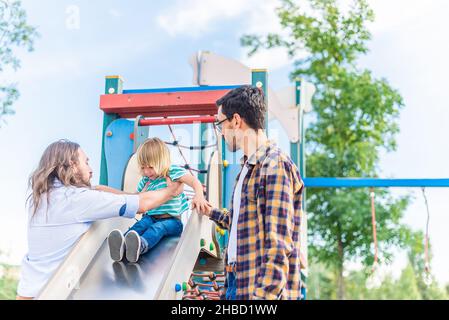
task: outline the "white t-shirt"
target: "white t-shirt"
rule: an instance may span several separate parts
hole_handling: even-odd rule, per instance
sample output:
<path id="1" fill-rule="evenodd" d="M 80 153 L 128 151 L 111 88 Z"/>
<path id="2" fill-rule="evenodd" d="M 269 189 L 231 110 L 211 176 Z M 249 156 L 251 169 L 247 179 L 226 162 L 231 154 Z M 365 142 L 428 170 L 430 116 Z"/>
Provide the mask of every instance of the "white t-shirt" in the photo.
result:
<path id="1" fill-rule="evenodd" d="M 248 172 L 248 168 L 245 161 L 235 188 L 233 200 L 233 212 L 232 221 L 229 239 L 228 244 L 228 263 L 235 262 L 237 253 L 237 230 L 241 199 L 242 184 Z"/>
<path id="2" fill-rule="evenodd" d="M 50 192 L 48 204 L 46 194 L 42 195 L 40 205 L 33 216 L 33 207 L 29 206 L 28 235 L 28 251 L 22 261 L 20 279 L 17 292 L 18 296 L 31 297 L 36 297 L 62 262 L 81 236 L 85 233 L 94 221 L 109 218 L 121 216 L 131 218 L 135 216 L 139 207 L 139 195 L 121 195 L 73 186 L 65 187 L 59 180 L 55 180 L 54 187 Z"/>

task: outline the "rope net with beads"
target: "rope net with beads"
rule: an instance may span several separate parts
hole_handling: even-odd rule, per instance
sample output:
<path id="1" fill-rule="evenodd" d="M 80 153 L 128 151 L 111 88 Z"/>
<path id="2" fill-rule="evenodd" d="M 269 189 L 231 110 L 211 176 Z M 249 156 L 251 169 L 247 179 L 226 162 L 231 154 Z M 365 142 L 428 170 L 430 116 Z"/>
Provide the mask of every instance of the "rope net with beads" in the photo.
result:
<path id="1" fill-rule="evenodd" d="M 224 272 L 194 272 L 191 275 L 184 291 L 182 299 L 185 300 L 219 300 L 223 292 L 225 277 Z M 202 174 L 208 174 L 208 171 L 194 168 L 190 166 L 182 149 L 195 150 L 200 150 L 202 151 L 209 148 L 218 148 L 218 133 L 215 124 L 213 127 L 217 143 L 200 146 L 189 146 L 181 144 L 178 140 L 171 125 L 168 125 L 169 130 L 173 139 L 173 142 L 164 142 L 169 145 L 177 147 L 179 153 L 184 161 L 184 168 L 190 171 L 190 173 L 196 172 Z M 202 188 L 207 188 L 204 184 Z"/>
<path id="2" fill-rule="evenodd" d="M 193 272 L 189 279 L 187 288 L 184 290 L 182 300 L 220 300 L 220 296 L 223 294 L 223 290 L 224 286 L 225 276 L 223 272 Z"/>
<path id="3" fill-rule="evenodd" d="M 170 145 L 176 147 L 184 162 L 184 164 L 182 167 L 189 171 L 193 176 L 195 172 L 199 174 L 208 174 L 208 170 L 194 168 L 189 164 L 187 159 L 182 150 L 183 149 L 188 149 L 192 151 L 195 150 L 200 150 L 202 151 L 209 148 L 213 148 L 219 146 L 217 142 L 213 144 L 198 146 L 189 146 L 178 143 L 180 142 L 177 138 L 171 125 L 168 125 L 169 130 L 173 140 L 172 142 L 167 141 L 163 141 L 166 143 L 164 144 Z M 202 183 L 203 189 L 204 192 L 206 190 L 206 186 Z"/>
<path id="4" fill-rule="evenodd" d="M 220 297 L 223 293 L 225 275 L 223 271 L 207 272 L 193 271 L 183 291 L 182 300 L 220 300 Z M 183 151 L 183 149 L 194 151 L 194 150 L 203 151 L 209 148 L 218 148 L 219 135 L 215 124 L 213 124 L 214 134 L 216 138 L 216 142 L 208 145 L 194 146 L 181 144 L 177 138 L 171 125 L 167 125 L 173 140 L 174 141 L 164 141 L 164 144 L 176 147 L 180 155 L 184 162 L 184 165 L 180 165 L 194 175 L 194 171 L 199 174 L 209 174 L 208 170 L 193 168 L 189 163 L 186 156 Z M 206 187 L 203 183 L 203 189 L 206 190 Z M 193 195 L 188 195 L 190 199 Z M 221 232 L 221 229 L 216 231 Z"/>

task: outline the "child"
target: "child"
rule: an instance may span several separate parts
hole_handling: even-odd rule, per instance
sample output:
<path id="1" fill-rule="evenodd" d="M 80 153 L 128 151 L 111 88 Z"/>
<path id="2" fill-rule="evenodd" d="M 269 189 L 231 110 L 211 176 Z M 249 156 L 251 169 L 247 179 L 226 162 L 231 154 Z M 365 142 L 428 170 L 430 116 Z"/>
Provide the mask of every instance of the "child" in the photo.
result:
<path id="1" fill-rule="evenodd" d="M 108 241 L 111 258 L 115 261 L 121 261 L 125 251 L 128 262 L 137 262 L 140 255 L 145 253 L 153 247 L 165 236 L 178 236 L 182 233 L 183 225 L 180 218 L 182 213 L 188 210 L 188 200 L 185 194 L 181 193 L 159 207 L 145 212 L 141 220 L 137 222 L 123 235 L 120 230 L 115 230 L 111 231 L 108 237 Z M 143 177 L 138 184 L 137 188 L 137 192 L 157 190 L 167 188 L 166 177 L 169 177 L 173 181 L 178 181 L 186 184 L 193 188 L 195 192 L 195 196 L 192 200 L 192 208 L 196 208 L 202 212 L 209 210 L 211 206 L 205 199 L 203 191 L 203 186 L 197 178 L 190 174 L 183 168 L 171 165 L 169 149 L 163 141 L 158 138 L 149 138 L 137 149 L 137 159 Z"/>

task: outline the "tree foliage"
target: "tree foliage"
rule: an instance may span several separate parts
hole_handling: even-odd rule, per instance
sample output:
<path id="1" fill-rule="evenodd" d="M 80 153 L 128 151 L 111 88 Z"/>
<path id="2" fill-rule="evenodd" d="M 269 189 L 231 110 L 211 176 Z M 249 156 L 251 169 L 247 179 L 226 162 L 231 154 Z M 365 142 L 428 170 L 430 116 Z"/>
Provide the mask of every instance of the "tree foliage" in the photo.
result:
<path id="1" fill-rule="evenodd" d="M 33 51 L 34 40 L 38 35 L 36 28 L 27 24 L 27 18 L 25 10 L 22 7 L 20 1 L 16 1 L 0 0 L 0 74 L 4 72 L 6 68 L 11 67 L 15 72 L 20 66 L 20 60 L 17 56 L 17 49 L 23 48 L 29 51 Z M 13 104 L 19 97 L 19 91 L 16 83 L 10 83 L 5 79 L 0 79 L 0 121 L 3 120 L 4 116 L 14 114 Z"/>
<path id="2" fill-rule="evenodd" d="M 401 271 L 400 275 L 396 278 L 389 272 L 383 274 L 380 284 L 373 288 L 369 288 L 367 284 L 367 276 L 371 271 L 368 269 L 349 272 L 345 277 L 346 291 L 346 299 L 355 300 L 444 300 L 449 299 L 449 294 L 446 289 L 439 286 L 436 281 L 424 286 L 419 285 L 421 275 L 415 269 L 412 263 L 408 263 Z M 310 267 L 310 276 L 308 280 L 308 299 L 315 300 L 332 300 L 337 298 L 336 291 L 337 280 L 333 272 L 320 263 L 312 263 Z"/>
<path id="3" fill-rule="evenodd" d="M 378 177 L 380 151 L 392 152 L 396 149 L 395 137 L 399 130 L 398 121 L 400 111 L 404 104 L 400 93 L 385 79 L 377 79 L 370 70 L 359 68 L 358 58 L 368 52 L 367 44 L 371 36 L 367 25 L 374 20 L 374 13 L 365 0 L 354 0 L 349 9 L 343 10 L 337 0 L 318 0 L 299 1 L 283 0 L 277 11 L 284 34 L 244 35 L 241 39 L 242 46 L 249 47 L 249 56 L 263 49 L 283 47 L 294 61 L 294 69 L 291 75 L 292 79 L 300 77 L 314 83 L 318 90 L 313 99 L 313 114 L 305 135 L 306 151 L 306 176 L 311 177 Z M 309 236 L 309 254 L 336 272 L 339 298 L 344 299 L 344 264 L 349 261 L 361 261 L 366 266 L 372 265 L 374 256 L 369 189 L 308 189 L 307 194 L 307 205 Z M 384 188 L 376 191 L 376 219 L 380 262 L 390 262 L 393 248 L 409 246 L 413 232 L 400 221 L 409 202 L 409 196 L 394 197 Z"/>

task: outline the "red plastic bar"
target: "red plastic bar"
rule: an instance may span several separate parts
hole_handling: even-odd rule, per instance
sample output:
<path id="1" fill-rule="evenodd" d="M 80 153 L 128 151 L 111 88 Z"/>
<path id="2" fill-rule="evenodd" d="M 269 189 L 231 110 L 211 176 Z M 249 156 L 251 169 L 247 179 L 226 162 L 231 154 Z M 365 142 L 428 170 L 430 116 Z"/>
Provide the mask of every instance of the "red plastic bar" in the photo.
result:
<path id="1" fill-rule="evenodd" d="M 193 117 L 175 118 L 159 118 L 141 119 L 139 122 L 139 126 L 144 126 L 165 125 L 177 125 L 181 124 L 204 123 L 212 123 L 216 121 L 216 118 L 213 116 L 201 116 L 197 117 Z"/>
<path id="2" fill-rule="evenodd" d="M 186 116 L 194 116 L 215 115 L 217 111 L 216 101 L 230 91 L 230 89 L 222 90 L 199 91 L 185 92 L 150 93 L 140 94 L 108 94 L 100 96 L 100 108 L 106 113 L 111 113 L 118 114 L 123 118 L 134 118 L 138 115 L 142 115 L 146 117 Z"/>

